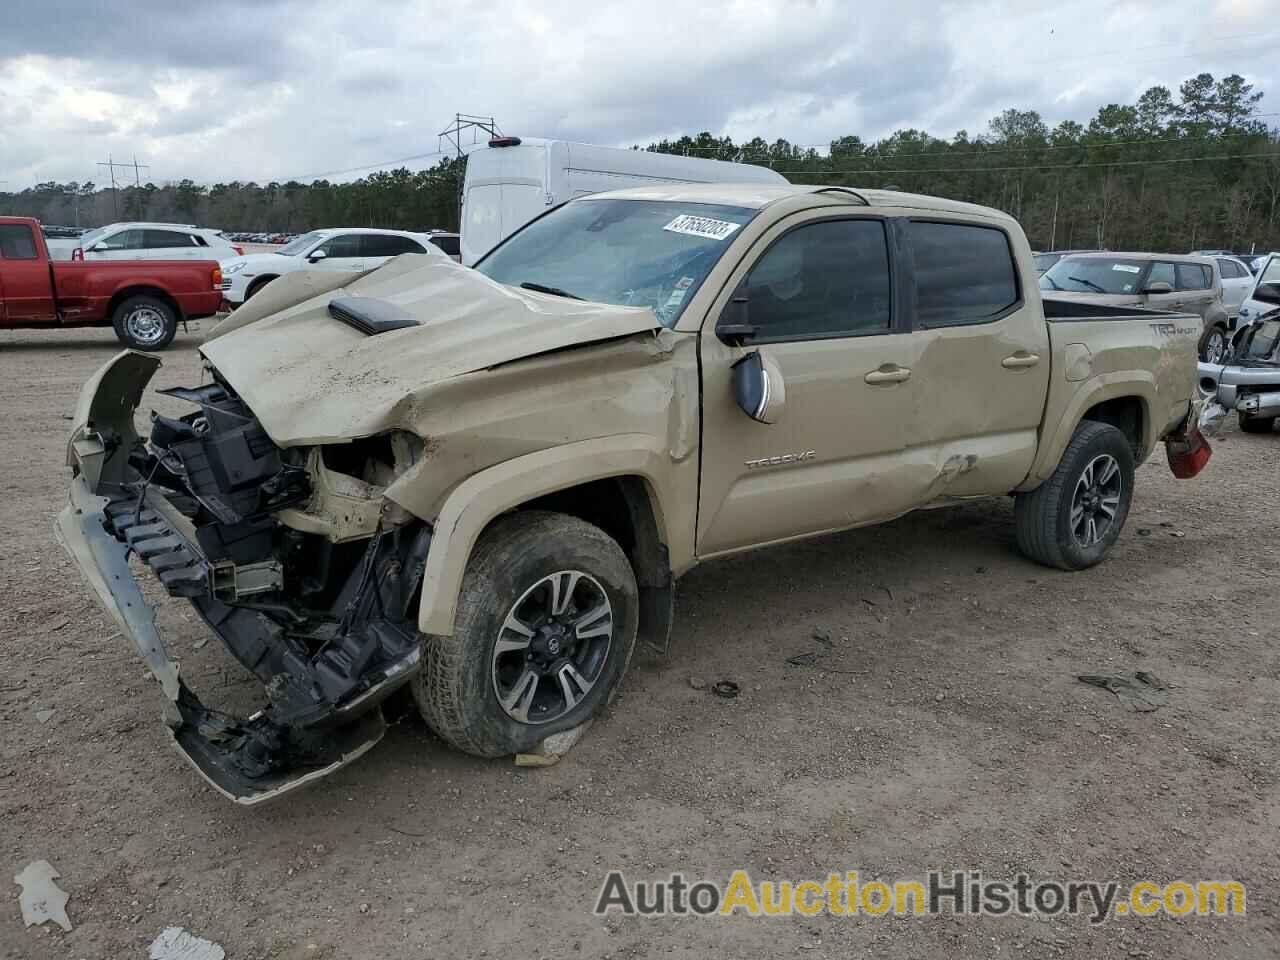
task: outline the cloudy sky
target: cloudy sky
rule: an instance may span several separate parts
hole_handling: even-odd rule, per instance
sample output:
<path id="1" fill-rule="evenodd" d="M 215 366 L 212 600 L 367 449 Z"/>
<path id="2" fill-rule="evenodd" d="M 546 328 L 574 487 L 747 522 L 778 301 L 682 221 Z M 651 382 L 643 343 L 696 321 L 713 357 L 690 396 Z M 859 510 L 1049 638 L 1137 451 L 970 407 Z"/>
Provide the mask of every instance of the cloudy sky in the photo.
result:
<path id="1" fill-rule="evenodd" d="M 1006 106 L 1040 110 L 1047 120 L 1087 119 L 1105 102 L 1130 102 L 1152 84 L 1176 85 L 1194 72 L 1240 73 L 1268 93 L 1259 110 L 1280 112 L 1277 0 L 1059 0 L 1055 3 L 900 0 L 889 4 L 830 0 L 632 0 L 225 0 L 5 0 L 0 38 L 0 187 L 12 191 L 42 180 L 104 180 L 96 161 L 139 157 L 154 182 L 299 179 L 432 153 L 455 111 L 494 115 L 505 132 L 626 145 L 699 130 L 817 145 L 850 132 L 871 140 L 908 125 L 948 138 L 962 128 L 976 135 Z M 435 161 L 428 156 L 407 162 L 413 169 Z"/>

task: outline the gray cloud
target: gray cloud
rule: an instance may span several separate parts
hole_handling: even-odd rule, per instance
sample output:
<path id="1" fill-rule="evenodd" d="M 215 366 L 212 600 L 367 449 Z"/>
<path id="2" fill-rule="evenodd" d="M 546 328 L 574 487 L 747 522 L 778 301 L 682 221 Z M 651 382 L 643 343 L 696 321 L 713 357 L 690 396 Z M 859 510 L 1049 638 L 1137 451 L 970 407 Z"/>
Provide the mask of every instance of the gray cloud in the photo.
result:
<path id="1" fill-rule="evenodd" d="M 88 179 L 108 152 L 145 158 L 154 180 L 269 180 L 354 167 L 432 151 L 454 111 L 492 113 L 508 132 L 629 145 L 700 130 L 820 145 L 846 133 L 872 140 L 908 125 L 947 138 L 963 127 L 976 136 L 1005 107 L 1039 110 L 1048 121 L 1087 120 L 1106 101 L 1130 102 L 1151 83 L 1177 84 L 1197 71 L 1239 72 L 1268 91 L 1280 75 L 1267 46 L 1273 31 L 1267 0 L 1171 0 L 1161 5 L 1124 0 L 1074 0 L 1041 9 L 1003 0 L 900 0 L 888 10 L 827 0 L 601 2 L 597 0 L 506 0 L 501 4 L 463 0 L 384 0 L 375 4 L 325 0 L 210 0 L 188 5 L 166 0 L 116 0 L 108 5 L 70 0 L 10 0 L 0 40 L 0 175 L 12 186 L 48 179 Z"/>

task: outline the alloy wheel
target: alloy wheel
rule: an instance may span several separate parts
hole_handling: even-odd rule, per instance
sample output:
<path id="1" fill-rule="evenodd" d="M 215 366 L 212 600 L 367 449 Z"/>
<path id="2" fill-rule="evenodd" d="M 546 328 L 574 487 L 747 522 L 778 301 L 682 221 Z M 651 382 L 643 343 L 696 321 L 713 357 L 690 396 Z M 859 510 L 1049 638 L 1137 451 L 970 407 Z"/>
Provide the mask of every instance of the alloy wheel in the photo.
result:
<path id="1" fill-rule="evenodd" d="M 503 711 L 517 722 L 534 725 L 548 723 L 572 711 L 590 692 L 603 675 L 613 637 L 614 615 L 607 593 L 596 579 L 585 572 L 568 570 L 550 574 L 529 587 L 511 607 L 500 628 L 493 647 L 491 676 L 494 690 Z"/>

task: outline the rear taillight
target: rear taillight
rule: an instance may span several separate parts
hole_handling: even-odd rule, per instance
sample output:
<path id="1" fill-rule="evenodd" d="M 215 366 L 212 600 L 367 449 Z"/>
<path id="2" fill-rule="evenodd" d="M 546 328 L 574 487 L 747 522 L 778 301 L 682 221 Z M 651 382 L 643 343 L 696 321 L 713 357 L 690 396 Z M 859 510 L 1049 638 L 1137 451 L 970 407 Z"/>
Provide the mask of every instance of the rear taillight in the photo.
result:
<path id="1" fill-rule="evenodd" d="M 233 245 L 233 248 L 238 256 L 244 256 L 244 248 L 238 245 Z"/>
<path id="2" fill-rule="evenodd" d="M 211 277 L 212 279 L 212 288 L 216 290 L 220 290 L 223 279 L 221 268 L 219 266 L 215 266 L 212 271 Z"/>
<path id="3" fill-rule="evenodd" d="M 489 147 L 496 148 L 519 146 L 522 143 L 520 137 L 509 136 L 507 137 L 499 137 L 491 139 L 488 143 Z"/>
<path id="4" fill-rule="evenodd" d="M 72 261 L 84 261 L 84 253 L 82 248 L 78 247 L 73 249 L 71 256 Z"/>
<path id="5" fill-rule="evenodd" d="M 1191 426 L 1183 437 L 1172 437 L 1166 440 L 1166 451 L 1170 469 L 1176 479 L 1189 479 L 1198 475 L 1211 458 L 1212 448 L 1197 426 Z"/>

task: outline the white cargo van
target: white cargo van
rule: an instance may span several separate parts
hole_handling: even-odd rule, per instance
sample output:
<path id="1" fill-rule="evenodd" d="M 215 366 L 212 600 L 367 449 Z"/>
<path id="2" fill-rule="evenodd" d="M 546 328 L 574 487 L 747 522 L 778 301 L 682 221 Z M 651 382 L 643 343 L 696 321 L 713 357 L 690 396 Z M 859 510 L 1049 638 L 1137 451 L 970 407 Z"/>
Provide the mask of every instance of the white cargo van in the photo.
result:
<path id="1" fill-rule="evenodd" d="M 509 235 L 552 206 L 586 194 L 657 183 L 787 183 L 784 177 L 766 167 L 682 156 L 543 139 L 503 137 L 468 155 L 463 195 L 461 238 L 462 263 L 470 266 Z"/>

